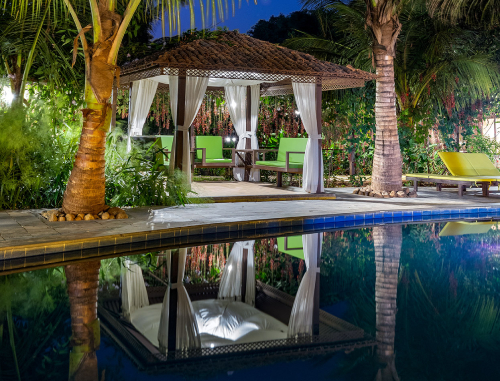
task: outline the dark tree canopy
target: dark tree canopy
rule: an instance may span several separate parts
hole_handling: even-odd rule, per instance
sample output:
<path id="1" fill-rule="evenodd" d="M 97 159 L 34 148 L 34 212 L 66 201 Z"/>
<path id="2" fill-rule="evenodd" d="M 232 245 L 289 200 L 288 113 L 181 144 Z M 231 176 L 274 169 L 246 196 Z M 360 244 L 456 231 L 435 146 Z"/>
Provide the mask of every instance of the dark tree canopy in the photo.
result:
<path id="1" fill-rule="evenodd" d="M 278 16 L 273 16 L 268 20 L 260 20 L 248 31 L 248 35 L 255 38 L 274 43 L 281 43 L 287 39 L 295 36 L 299 34 L 298 31 L 313 35 L 317 35 L 321 34 L 320 27 L 317 18 L 313 12 L 309 10 L 305 10 L 301 11 L 295 11 L 286 16 L 282 14 Z"/>

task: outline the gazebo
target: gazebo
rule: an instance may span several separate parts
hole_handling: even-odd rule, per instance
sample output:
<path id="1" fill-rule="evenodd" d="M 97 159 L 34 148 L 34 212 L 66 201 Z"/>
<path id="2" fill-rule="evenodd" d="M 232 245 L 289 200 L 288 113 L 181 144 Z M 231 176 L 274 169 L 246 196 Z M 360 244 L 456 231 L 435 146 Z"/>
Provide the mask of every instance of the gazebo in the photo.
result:
<path id="1" fill-rule="evenodd" d="M 207 92 L 224 93 L 231 119 L 239 139 L 237 150 L 258 150 L 257 131 L 259 103 L 260 97 L 293 94 L 308 138 L 303 167 L 303 189 L 311 194 L 324 192 L 323 175 L 321 116 L 322 91 L 359 87 L 363 87 L 366 81 L 375 79 L 375 74 L 317 59 L 310 55 L 262 41 L 234 31 L 218 33 L 216 38 L 195 40 L 181 44 L 175 48 L 157 53 L 121 66 L 120 88 L 129 88 L 129 136 L 140 135 L 156 91 L 169 91 L 172 114 L 175 127 L 173 150 L 170 162 L 171 168 L 182 169 L 189 181 L 191 174 L 189 129 Z M 235 169 L 235 179 L 244 180 L 244 168 Z M 258 181 L 254 172 L 248 178 Z"/>

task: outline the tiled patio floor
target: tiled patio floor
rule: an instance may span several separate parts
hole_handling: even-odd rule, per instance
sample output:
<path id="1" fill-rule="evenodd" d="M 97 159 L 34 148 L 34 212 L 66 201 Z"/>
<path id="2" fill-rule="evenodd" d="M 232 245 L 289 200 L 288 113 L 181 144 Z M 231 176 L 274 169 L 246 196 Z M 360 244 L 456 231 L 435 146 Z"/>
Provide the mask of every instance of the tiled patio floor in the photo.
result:
<path id="1" fill-rule="evenodd" d="M 213 203 L 189 205 L 185 207 L 157 208 L 134 208 L 127 211 L 131 217 L 127 220 L 103 220 L 68 222 L 49 222 L 37 216 L 37 210 L 0 211 L 0 248 L 20 247 L 35 244 L 47 244 L 69 240 L 96 238 L 173 228 L 204 226 L 219 223 L 251 221 L 259 221 L 273 219 L 320 216 L 351 213 L 419 209 L 443 209 L 500 206 L 500 195 L 494 195 L 486 199 L 480 196 L 480 191 L 467 191 L 467 195 L 462 198 L 458 197 L 456 190 L 446 190 L 440 192 L 427 188 L 420 188 L 418 199 L 376 199 L 352 194 L 352 188 L 338 188 L 334 190 L 338 200 L 303 200 L 254 203 L 245 202 L 220 204 Z M 154 223 L 152 224 L 151 209 L 157 212 Z M 222 191 L 219 185 L 211 190 Z M 288 189 L 287 192 L 296 192 L 296 189 Z"/>

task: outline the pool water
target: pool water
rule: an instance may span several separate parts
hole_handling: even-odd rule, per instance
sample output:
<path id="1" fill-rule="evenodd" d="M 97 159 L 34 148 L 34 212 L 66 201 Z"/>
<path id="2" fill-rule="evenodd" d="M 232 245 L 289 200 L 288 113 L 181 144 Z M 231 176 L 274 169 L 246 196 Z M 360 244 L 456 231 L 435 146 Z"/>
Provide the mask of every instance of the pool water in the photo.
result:
<path id="1" fill-rule="evenodd" d="M 463 221 L 400 225 L 395 224 L 229 243 L 222 243 L 85 262 L 74 265 L 0 276 L 0 380 L 65 380 L 69 373 L 81 380 L 237 379 L 242 380 L 269 379 L 402 380 L 497 380 L 500 372 L 500 282 L 500 234 L 497 221 Z M 97 312 L 101 326 L 92 322 Z"/>

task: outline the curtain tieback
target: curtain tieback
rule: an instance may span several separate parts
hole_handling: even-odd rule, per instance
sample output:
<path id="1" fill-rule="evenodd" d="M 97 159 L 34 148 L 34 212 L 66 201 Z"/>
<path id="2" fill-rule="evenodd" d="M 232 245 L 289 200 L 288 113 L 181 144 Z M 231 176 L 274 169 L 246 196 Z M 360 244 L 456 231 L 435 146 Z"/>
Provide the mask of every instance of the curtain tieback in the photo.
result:
<path id="1" fill-rule="evenodd" d="M 312 139 L 318 139 L 316 140 L 322 139 L 322 135 L 320 134 L 308 134 L 308 137 Z"/>
<path id="2" fill-rule="evenodd" d="M 251 132 L 246 132 L 241 135 L 240 134 L 240 139 L 253 138 L 251 137 L 255 136 L 255 133 Z"/>
<path id="3" fill-rule="evenodd" d="M 169 283 L 170 288 L 173 290 L 178 288 L 179 287 L 179 283 Z"/>
<path id="4" fill-rule="evenodd" d="M 190 126 L 189 125 L 187 126 L 177 126 L 177 129 L 180 131 L 189 131 Z"/>

